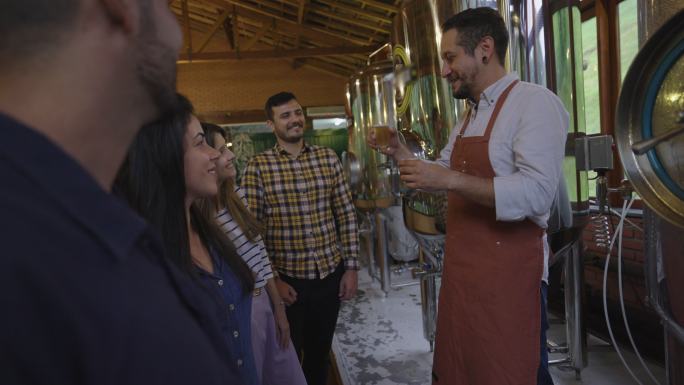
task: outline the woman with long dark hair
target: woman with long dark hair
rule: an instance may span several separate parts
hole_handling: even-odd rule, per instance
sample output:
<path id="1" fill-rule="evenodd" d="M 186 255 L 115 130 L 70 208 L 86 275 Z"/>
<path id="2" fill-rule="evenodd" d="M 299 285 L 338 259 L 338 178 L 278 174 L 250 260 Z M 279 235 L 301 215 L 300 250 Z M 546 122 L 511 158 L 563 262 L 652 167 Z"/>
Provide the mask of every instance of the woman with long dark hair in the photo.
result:
<path id="1" fill-rule="evenodd" d="M 165 255 L 186 273 L 194 278 L 195 283 L 212 299 L 216 307 L 207 316 L 215 316 L 223 335 L 221 343 L 227 345 L 230 357 L 226 357 L 240 374 L 244 384 L 255 385 L 259 384 L 254 363 L 251 340 L 251 308 L 254 279 L 250 269 L 238 255 L 232 244 L 216 223 L 213 217 L 206 217 L 197 206 L 196 201 L 202 198 L 213 198 L 217 193 L 217 177 L 215 162 L 220 153 L 207 144 L 204 133 L 189 101 L 183 95 L 178 95 L 178 107 L 160 120 L 141 129 L 128 152 L 125 162 L 116 178 L 114 190 L 154 227 L 160 231 L 165 249 Z"/>
<path id="2" fill-rule="evenodd" d="M 274 274 L 261 235 L 264 230 L 263 224 L 259 223 L 249 210 L 241 189 L 235 185 L 236 170 L 234 162 L 235 156 L 230 149 L 227 133 L 220 127 L 212 124 L 202 123 L 208 144 L 222 153 L 216 162 L 216 170 L 219 184 L 218 188 L 219 192 L 215 199 L 205 199 L 202 204 L 207 214 L 215 216 L 218 223 L 233 243 L 238 253 L 250 268 L 255 276 L 255 287 L 252 311 L 252 340 L 257 374 L 263 385 L 306 385 L 306 381 L 293 346 L 290 342 L 289 326 L 284 305 L 274 282 Z"/>

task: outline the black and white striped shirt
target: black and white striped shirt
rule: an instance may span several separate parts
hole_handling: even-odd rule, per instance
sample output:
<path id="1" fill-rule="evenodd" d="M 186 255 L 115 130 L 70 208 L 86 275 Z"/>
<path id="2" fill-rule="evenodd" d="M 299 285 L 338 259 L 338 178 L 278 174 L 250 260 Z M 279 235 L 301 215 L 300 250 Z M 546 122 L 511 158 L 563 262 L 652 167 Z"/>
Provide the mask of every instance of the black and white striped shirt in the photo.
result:
<path id="1" fill-rule="evenodd" d="M 216 218 L 217 222 L 227 235 L 230 240 L 233 244 L 237 252 L 255 274 L 255 289 L 264 287 L 269 279 L 273 278 L 273 273 L 270 260 L 269 259 L 262 238 L 258 235 L 254 241 L 250 241 L 226 208 L 217 213 Z M 246 205 L 247 203 L 245 199 L 243 191 L 237 186 L 236 191 Z"/>

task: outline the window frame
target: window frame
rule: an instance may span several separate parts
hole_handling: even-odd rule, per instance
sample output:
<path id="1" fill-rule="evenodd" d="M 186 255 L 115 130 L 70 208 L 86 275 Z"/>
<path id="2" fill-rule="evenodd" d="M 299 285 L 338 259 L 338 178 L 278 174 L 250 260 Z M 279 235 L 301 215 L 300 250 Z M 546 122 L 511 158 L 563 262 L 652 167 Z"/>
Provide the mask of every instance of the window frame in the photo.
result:
<path id="1" fill-rule="evenodd" d="M 596 36 L 597 41 L 599 88 L 600 130 L 602 134 L 614 136 L 617 105 L 622 82 L 620 58 L 620 37 L 619 4 L 624 0 L 581 0 L 579 4 L 582 23 L 595 17 L 597 32 Z M 614 169 L 607 173 L 609 188 L 618 188 L 624 178 L 624 171 L 617 152 L 613 152 Z M 622 205 L 621 197 L 612 194 L 608 199 L 611 206 L 617 207 Z M 637 199 L 633 207 L 641 209 L 641 200 Z"/>

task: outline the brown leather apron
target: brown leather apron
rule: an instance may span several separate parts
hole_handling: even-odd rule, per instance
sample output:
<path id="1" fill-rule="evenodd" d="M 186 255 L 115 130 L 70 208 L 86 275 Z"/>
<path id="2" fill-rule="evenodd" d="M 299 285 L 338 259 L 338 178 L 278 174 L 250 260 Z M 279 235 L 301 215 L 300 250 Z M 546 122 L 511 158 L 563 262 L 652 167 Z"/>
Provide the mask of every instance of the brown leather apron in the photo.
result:
<path id="1" fill-rule="evenodd" d="M 433 383 L 443 385 L 535 385 L 539 363 L 540 345 L 540 289 L 543 265 L 542 229 L 531 221 L 513 222 L 497 221 L 494 209 L 464 199 L 456 193 L 449 192 L 447 226 L 444 266 L 440 290 L 433 372 Z M 500 95 L 483 137 L 462 137 L 470 121 L 470 111 L 455 142 L 451 157 L 451 169 L 484 178 L 493 178 L 495 174 L 490 162 L 488 145 L 492 128 L 509 93 L 518 81 L 515 81 Z"/>

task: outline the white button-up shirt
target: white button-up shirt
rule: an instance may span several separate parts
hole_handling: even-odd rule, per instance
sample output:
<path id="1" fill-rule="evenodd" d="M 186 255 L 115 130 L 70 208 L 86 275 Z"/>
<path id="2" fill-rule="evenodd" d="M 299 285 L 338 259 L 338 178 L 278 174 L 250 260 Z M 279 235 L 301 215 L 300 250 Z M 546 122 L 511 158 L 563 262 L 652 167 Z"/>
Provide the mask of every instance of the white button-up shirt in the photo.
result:
<path id="1" fill-rule="evenodd" d="M 495 198 L 496 219 L 502 221 L 521 221 L 527 218 L 543 228 L 547 227 L 551 207 L 554 200 L 562 173 L 565 144 L 569 123 L 569 115 L 560 99 L 548 89 L 532 83 L 519 82 L 511 91 L 502 108 L 492 129 L 489 145 L 489 157 L 495 176 L 493 181 Z M 518 78 L 517 74 L 511 73 L 489 86 L 481 95 L 477 108 L 471 115 L 471 120 L 464 134 L 466 136 L 483 136 L 498 98 L 508 85 Z M 447 145 L 441 152 L 437 163 L 450 168 L 450 157 L 457 136 L 464 122 L 460 122 L 452 131 Z M 543 238 L 544 252 L 544 270 L 542 278 L 545 282 L 548 275 L 548 247 L 545 234 Z"/>

